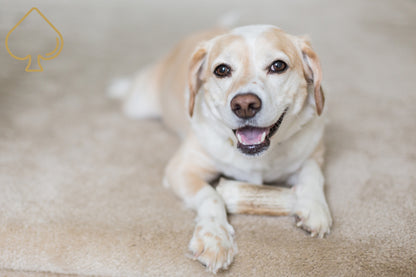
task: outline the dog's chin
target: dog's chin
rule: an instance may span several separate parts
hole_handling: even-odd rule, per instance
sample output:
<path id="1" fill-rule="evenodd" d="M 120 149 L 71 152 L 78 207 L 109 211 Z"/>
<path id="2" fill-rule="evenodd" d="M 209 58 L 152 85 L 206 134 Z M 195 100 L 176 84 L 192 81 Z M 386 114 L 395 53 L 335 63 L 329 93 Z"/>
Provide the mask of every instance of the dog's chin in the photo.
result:
<path id="1" fill-rule="evenodd" d="M 238 142 L 236 147 L 243 153 L 250 156 L 259 155 L 265 152 L 269 148 L 270 144 L 270 140 L 272 137 L 278 130 L 287 112 L 288 108 L 286 108 L 277 121 L 272 125 L 268 127 L 260 127 L 248 125 L 242 127 L 234 130 Z"/>

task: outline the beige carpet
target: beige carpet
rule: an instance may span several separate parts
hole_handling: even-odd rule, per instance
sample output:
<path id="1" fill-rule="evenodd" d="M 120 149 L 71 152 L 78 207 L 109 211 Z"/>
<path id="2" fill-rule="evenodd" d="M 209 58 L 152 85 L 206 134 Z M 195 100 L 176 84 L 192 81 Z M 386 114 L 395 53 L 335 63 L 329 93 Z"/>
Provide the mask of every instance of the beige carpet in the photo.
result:
<path id="1" fill-rule="evenodd" d="M 350 1 L 308 0 L 280 1 L 185 1 L 81 1 L 20 1 L 0 0 L 0 276 L 44 276 L 48 273 L 110 276 L 209 276 L 201 265 L 185 257 L 193 229 L 193 212 L 185 209 L 179 200 L 161 186 L 163 168 L 179 144 L 179 140 L 158 121 L 133 121 L 122 116 L 118 105 L 103 96 L 110 78 L 129 74 L 165 52 L 177 41 L 188 33 L 211 26 L 221 14 L 234 9 L 242 11 L 241 24 L 270 23 L 296 34 L 309 33 L 322 60 L 330 121 L 326 132 L 327 162 L 325 173 L 327 180 L 326 194 L 334 219 L 334 226 L 329 237 L 323 240 L 310 238 L 306 233 L 294 226 L 294 219 L 285 217 L 231 216 L 230 221 L 235 228 L 239 252 L 230 270 L 221 276 L 416 276 L 416 4 L 413 0 Z M 34 4 L 39 8 L 62 33 L 65 43 L 59 58 L 42 62 L 44 73 L 24 73 L 25 62 L 12 59 L 4 48 L 5 35 Z M 15 47 L 31 45 L 43 46 L 43 34 L 32 31 Z"/>

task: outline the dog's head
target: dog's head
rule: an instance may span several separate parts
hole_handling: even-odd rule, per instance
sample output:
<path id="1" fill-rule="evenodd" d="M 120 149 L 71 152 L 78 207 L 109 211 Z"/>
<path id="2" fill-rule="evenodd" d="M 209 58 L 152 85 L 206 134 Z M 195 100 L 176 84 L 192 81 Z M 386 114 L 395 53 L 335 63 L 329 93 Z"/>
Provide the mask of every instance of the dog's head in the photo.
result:
<path id="1" fill-rule="evenodd" d="M 289 35 L 277 28 L 272 26 L 255 25 L 235 29 L 230 32 L 203 43 L 197 48 L 191 59 L 189 75 L 189 113 L 192 118 L 196 104 L 195 98 L 201 96 L 201 102 L 205 107 L 204 113 L 208 113 L 232 132 L 237 140 L 237 148 L 247 155 L 256 155 L 268 149 L 282 122 L 294 120 L 311 98 L 318 115 L 322 113 L 324 105 L 324 97 L 321 87 L 322 72 L 318 58 L 307 39 Z"/>

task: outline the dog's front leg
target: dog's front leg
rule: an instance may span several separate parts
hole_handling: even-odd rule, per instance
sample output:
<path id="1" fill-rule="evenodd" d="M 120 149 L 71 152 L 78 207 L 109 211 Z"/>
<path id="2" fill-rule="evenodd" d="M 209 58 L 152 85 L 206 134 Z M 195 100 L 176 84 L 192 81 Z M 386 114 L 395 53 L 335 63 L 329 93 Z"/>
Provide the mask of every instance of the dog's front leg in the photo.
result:
<path id="1" fill-rule="evenodd" d="M 220 269 L 226 269 L 232 261 L 237 249 L 234 239 L 234 231 L 232 226 L 228 223 L 226 213 L 224 201 L 213 187 L 208 182 L 218 176 L 218 172 L 216 171 L 212 162 L 192 139 L 187 139 L 179 150 L 169 163 L 166 171 L 165 184 L 173 189 L 176 194 L 185 201 L 186 204 L 197 212 L 196 223 L 192 239 L 188 245 L 194 259 L 199 261 L 206 266 L 209 271 L 215 273 Z"/>
<path id="2" fill-rule="evenodd" d="M 278 216 L 291 215 L 293 210 L 293 207 L 296 202 L 296 197 L 294 192 L 291 188 L 287 188 L 274 186 L 256 185 L 244 182 L 221 178 L 216 189 L 220 194 L 225 202 L 228 213 L 235 214 L 245 214 L 268 215 Z"/>
<path id="3" fill-rule="evenodd" d="M 317 236 L 322 237 L 330 232 L 330 228 L 332 224 L 332 218 L 324 194 L 324 177 L 320 167 L 315 159 L 311 158 L 305 162 L 298 172 L 288 181 L 294 185 L 293 189 L 296 196 L 296 202 L 294 206 L 293 214 L 298 218 L 297 226 L 302 228 L 310 232 L 312 236 Z"/>

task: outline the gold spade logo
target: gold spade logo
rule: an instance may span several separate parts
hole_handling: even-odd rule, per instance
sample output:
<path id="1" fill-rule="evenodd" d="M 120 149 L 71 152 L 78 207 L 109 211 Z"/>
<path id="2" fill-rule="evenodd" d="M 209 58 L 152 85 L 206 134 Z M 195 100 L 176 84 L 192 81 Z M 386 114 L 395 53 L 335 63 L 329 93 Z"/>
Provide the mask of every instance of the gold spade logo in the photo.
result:
<path id="1" fill-rule="evenodd" d="M 63 47 L 64 42 L 61 34 L 55 27 L 37 8 L 34 7 L 28 11 L 24 16 L 8 33 L 6 37 L 5 44 L 7 50 L 10 55 L 14 58 L 18 60 L 28 60 L 28 63 L 25 69 L 26 72 L 42 72 L 43 68 L 41 64 L 41 60 L 51 60 L 57 57 L 60 53 Z M 56 45 L 55 49 L 51 52 L 44 54 L 38 54 L 37 59 L 38 69 L 30 69 L 32 62 L 32 55 L 27 55 L 23 57 L 15 56 L 9 48 L 9 37 L 22 22 L 35 10 L 44 20 L 57 34 L 56 41 Z"/>

